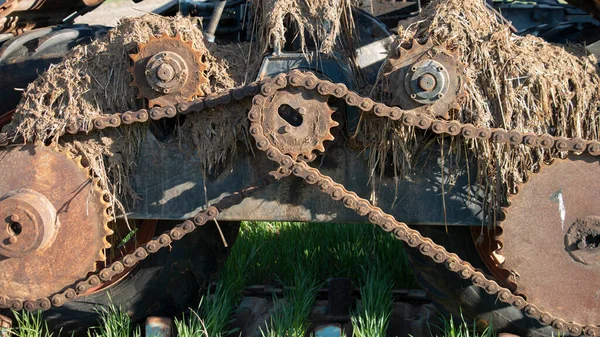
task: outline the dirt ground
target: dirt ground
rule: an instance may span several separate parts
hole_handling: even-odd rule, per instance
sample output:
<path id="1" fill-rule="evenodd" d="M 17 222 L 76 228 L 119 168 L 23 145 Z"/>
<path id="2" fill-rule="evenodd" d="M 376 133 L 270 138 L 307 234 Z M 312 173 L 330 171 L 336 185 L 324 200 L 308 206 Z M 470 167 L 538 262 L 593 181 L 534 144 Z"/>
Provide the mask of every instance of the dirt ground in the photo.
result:
<path id="1" fill-rule="evenodd" d="M 125 17 L 140 16 L 150 12 L 168 3 L 172 2 L 172 0 L 146 0 L 136 3 L 130 0 L 108 0 L 93 11 L 80 17 L 75 20 L 76 23 L 84 23 L 92 25 L 98 25 L 115 26 L 120 19 Z"/>

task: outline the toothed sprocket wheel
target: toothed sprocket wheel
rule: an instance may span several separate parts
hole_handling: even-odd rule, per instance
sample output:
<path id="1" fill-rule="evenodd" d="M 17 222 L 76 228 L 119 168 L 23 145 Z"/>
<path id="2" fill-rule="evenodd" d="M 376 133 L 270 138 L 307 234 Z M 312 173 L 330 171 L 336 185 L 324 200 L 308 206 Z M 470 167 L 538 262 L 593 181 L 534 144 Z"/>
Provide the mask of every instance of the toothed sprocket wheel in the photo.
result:
<path id="1" fill-rule="evenodd" d="M 328 103 L 328 97 L 303 88 L 289 88 L 282 90 L 278 90 L 266 100 L 261 110 L 261 125 L 264 133 L 269 142 L 283 153 L 291 156 L 294 160 L 299 159 L 312 162 L 316 157 L 315 151 L 325 152 L 324 141 L 330 141 L 334 140 L 331 129 L 339 125 L 332 117 L 333 110 Z"/>
<path id="2" fill-rule="evenodd" d="M 129 70 L 133 77 L 132 85 L 138 88 L 138 98 L 147 98 L 149 107 L 173 105 L 183 101 L 188 101 L 195 97 L 204 95 L 202 85 L 209 82 L 204 73 L 207 68 L 206 64 L 202 62 L 203 52 L 196 50 L 193 46 L 192 41 L 186 41 L 178 34 L 172 38 L 165 34 L 158 38 L 152 37 L 148 43 L 138 43 L 138 53 L 129 54 L 134 63 Z"/>
<path id="3" fill-rule="evenodd" d="M 399 56 L 388 60 L 393 70 L 384 75 L 386 81 L 385 90 L 391 97 L 391 104 L 412 112 L 450 119 L 450 111 L 460 109 L 460 102 L 465 95 L 464 86 L 465 80 L 464 71 L 465 67 L 458 59 L 457 54 L 441 46 L 435 46 L 431 40 L 422 43 L 414 39 L 410 47 L 400 47 Z"/>
<path id="4" fill-rule="evenodd" d="M 0 171 L 2 175 L 0 182 L 0 273 L 4 275 L 0 280 L 0 297 L 24 300 L 26 308 L 30 301 L 42 301 L 39 305 L 43 308 L 50 305 L 47 298 L 86 277 L 88 273 L 97 270 L 97 263 L 105 261 L 105 249 L 110 248 L 106 237 L 113 232 L 107 227 L 110 220 L 108 199 L 98 181 L 90 176 L 90 170 L 84 167 L 80 157 L 73 157 L 62 150 L 42 145 L 25 145 L 5 148 L 0 155 Z"/>
<path id="5" fill-rule="evenodd" d="M 600 219 L 598 211 L 600 204 L 598 197 L 600 165 L 595 158 L 586 155 L 572 156 L 562 159 L 554 159 L 552 164 L 542 166 L 538 172 L 531 175 L 525 184 L 519 186 L 518 193 L 509 196 L 510 205 L 504 210 L 505 217 L 496 228 L 482 232 L 484 240 L 493 244 L 476 246 L 488 268 L 515 293 L 523 296 L 543 309 L 567 321 L 597 325 L 600 312 L 598 285 L 600 281 Z"/>

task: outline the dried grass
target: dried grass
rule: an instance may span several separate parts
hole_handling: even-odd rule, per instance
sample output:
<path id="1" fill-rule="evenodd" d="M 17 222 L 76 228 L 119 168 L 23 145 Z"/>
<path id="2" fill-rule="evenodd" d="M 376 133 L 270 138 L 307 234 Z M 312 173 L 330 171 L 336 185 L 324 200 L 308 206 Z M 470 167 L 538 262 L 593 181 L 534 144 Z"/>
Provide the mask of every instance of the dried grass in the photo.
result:
<path id="1" fill-rule="evenodd" d="M 320 52 L 330 54 L 337 50 L 354 50 L 347 47 L 353 32 L 350 0 L 261 0 L 255 8 L 258 46 L 247 44 L 221 46 L 204 44 L 198 20 L 180 17 L 168 18 L 151 15 L 125 20 L 105 37 L 86 46 L 79 46 L 59 64 L 51 68 L 27 88 L 10 127 L 27 141 L 55 141 L 72 119 L 91 121 L 97 115 L 142 108 L 143 103 L 135 98 L 138 90 L 130 86 L 129 55 L 138 42 L 147 42 L 151 35 L 181 33 L 185 40 L 192 40 L 196 49 L 204 51 L 210 82 L 202 89 L 207 93 L 226 89 L 255 79 L 261 52 L 285 44 L 288 18 L 297 24 L 303 52 L 313 43 Z M 597 112 L 600 103 L 598 70 L 595 59 L 574 46 L 556 46 L 530 36 L 515 36 L 486 9 L 484 1 L 436 0 L 429 5 L 410 28 L 400 31 L 398 46 L 415 39 L 431 38 L 435 44 L 456 52 L 465 67 L 467 97 L 461 110 L 453 113 L 452 118 L 475 125 L 598 140 L 600 125 Z M 375 174 L 383 174 L 384 169 L 391 166 L 397 177 L 402 177 L 412 169 L 420 152 L 437 142 L 450 146 L 443 161 L 451 170 L 446 182 L 452 185 L 454 164 L 466 153 L 477 158 L 478 181 L 488 193 L 488 201 L 493 208 L 501 205 L 506 194 L 551 155 L 542 150 L 520 147 L 516 149 L 484 142 L 437 138 L 422 134 L 395 122 L 363 115 L 355 139 L 361 147 L 367 149 L 369 164 Z M 84 156 L 116 197 L 137 198 L 127 179 L 134 169 L 136 153 L 146 125 L 101 132 L 90 137 L 77 135 L 67 146 L 74 152 Z M 235 153 L 239 141 L 248 142 L 246 115 L 248 100 L 188 117 L 180 129 L 180 140 L 194 142 L 203 168 L 206 172 L 217 168 Z"/>
<path id="2" fill-rule="evenodd" d="M 260 44 L 260 50 L 265 52 L 272 48 L 277 50 L 285 45 L 287 40 L 286 35 L 288 25 L 294 24 L 299 35 L 292 39 L 299 38 L 302 52 L 308 55 L 308 46 L 314 44 L 314 50 L 324 54 L 332 54 L 339 41 L 342 47 L 336 50 L 344 52 L 352 50 L 343 46 L 350 46 L 354 29 L 351 6 L 352 0 L 261 0 L 255 2 L 255 21 L 258 25 L 257 32 L 257 39 Z"/>
<path id="3" fill-rule="evenodd" d="M 148 124 L 125 126 L 115 130 L 109 129 L 86 136 L 65 137 L 57 140 L 69 122 L 75 120 L 91 122 L 98 115 L 139 109 L 144 107 L 145 101 L 135 99 L 138 90 L 130 85 L 132 78 L 128 70 L 131 65 L 129 54 L 136 50 L 138 42 L 147 43 L 152 35 L 158 37 L 164 34 L 174 36 L 178 33 L 187 41 L 193 41 L 194 48 L 204 53 L 204 61 L 208 64 L 207 75 L 209 82 L 202 89 L 206 93 L 224 90 L 241 84 L 255 74 L 247 72 L 249 62 L 250 44 L 222 46 L 204 44 L 199 19 L 179 17 L 169 18 L 149 14 L 138 18 L 126 18 L 104 37 L 85 46 L 78 46 L 60 63 L 50 68 L 28 87 L 17 109 L 12 123 L 8 127 L 27 142 L 52 142 L 85 159 L 95 174 L 112 193 L 114 209 L 124 213 L 125 206 L 131 206 L 138 197 L 131 186 L 129 178 L 135 169 L 135 159 L 143 134 L 148 131 Z M 224 162 L 236 148 L 238 139 L 243 137 L 245 126 L 244 120 L 248 104 L 244 102 L 237 105 L 206 112 L 206 115 L 191 115 L 180 129 L 180 140 L 192 142 L 196 145 L 204 169 L 210 169 L 218 163 Z"/>
<path id="4" fill-rule="evenodd" d="M 454 51 L 459 55 L 459 60 L 466 65 L 465 71 L 467 96 L 460 111 L 454 111 L 452 118 L 466 123 L 493 128 L 515 129 L 524 132 L 547 133 L 557 136 L 597 139 L 600 132 L 598 109 L 600 102 L 599 87 L 600 81 L 596 59 L 577 46 L 554 45 L 532 36 L 516 36 L 491 13 L 485 8 L 485 1 L 435 0 L 426 8 L 415 23 L 405 30 L 400 30 L 398 45 L 428 38 L 438 45 Z M 522 147 L 514 148 L 477 141 L 464 142 L 459 138 L 445 141 L 452 142 L 450 156 L 456 156 L 464 152 L 477 158 L 478 181 L 488 193 L 488 201 L 494 209 L 505 203 L 506 192 L 514 192 L 517 184 L 526 180 L 528 173 L 537 169 L 544 160 L 549 160 L 551 154 L 546 151 Z M 383 169 L 387 165 L 393 165 L 397 176 L 403 176 L 415 163 L 415 156 L 426 146 L 442 140 L 420 135 L 396 122 L 379 121 L 373 118 L 364 118 L 361 134 L 356 136 L 370 149 L 370 165 Z M 390 150 L 393 156 L 391 160 L 387 156 Z"/>

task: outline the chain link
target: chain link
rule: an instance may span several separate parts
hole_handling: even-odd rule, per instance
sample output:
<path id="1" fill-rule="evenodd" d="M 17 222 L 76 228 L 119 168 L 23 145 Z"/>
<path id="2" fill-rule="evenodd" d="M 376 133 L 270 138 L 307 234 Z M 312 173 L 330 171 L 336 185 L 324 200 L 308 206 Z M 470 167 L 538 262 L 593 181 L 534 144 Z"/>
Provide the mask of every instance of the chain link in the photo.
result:
<path id="1" fill-rule="evenodd" d="M 155 237 L 145 244 L 115 262 L 65 290 L 50 297 L 33 300 L 24 300 L 0 295 L 0 308 L 9 308 L 17 311 L 23 309 L 30 311 L 42 309 L 46 310 L 53 306 L 59 307 L 68 301 L 74 299 L 77 295 L 81 295 L 104 282 L 107 282 L 128 269 L 133 267 L 151 254 L 158 252 L 161 248 L 170 247 L 173 242 L 179 240 L 199 227 L 205 225 L 208 221 L 213 220 L 223 211 L 242 202 L 246 198 L 250 196 L 260 189 L 290 174 L 289 170 L 281 169 L 271 172 L 254 184 L 230 195 L 224 197 L 214 205 L 209 206 L 206 210 L 198 212 L 195 216 L 183 222 Z"/>
<path id="2" fill-rule="evenodd" d="M 524 133 L 520 131 L 481 127 L 455 121 L 438 120 L 428 116 L 385 105 L 351 91 L 345 85 L 319 79 L 313 74 L 295 70 L 285 74 L 280 74 L 270 79 L 219 93 L 211 94 L 203 98 L 170 106 L 158 107 L 95 117 L 91 123 L 73 123 L 66 126 L 65 132 L 70 134 L 87 133 L 91 131 L 118 127 L 124 124 L 142 123 L 147 121 L 173 117 L 228 104 L 232 101 L 252 97 L 252 107 L 248 114 L 251 135 L 255 138 L 257 148 L 265 152 L 268 158 L 280 165 L 280 170 L 270 173 L 269 178 L 274 181 L 291 174 L 303 178 L 307 183 L 318 186 L 321 191 L 368 220 L 433 260 L 492 295 L 496 295 L 499 301 L 513 306 L 541 323 L 562 332 L 577 336 L 583 334 L 589 337 L 600 337 L 600 330 L 597 326 L 565 321 L 546 312 L 492 280 L 459 257 L 409 227 L 344 187 L 302 161 L 296 161 L 273 146 L 263 132 L 260 122 L 263 111 L 274 94 L 289 87 L 301 87 L 323 96 L 333 96 L 344 100 L 347 105 L 358 108 L 363 112 L 400 122 L 406 126 L 431 131 L 436 134 L 454 136 L 516 146 L 521 145 L 532 148 L 554 149 L 561 152 L 588 153 L 593 156 L 600 156 L 600 142 L 578 138 L 557 137 L 547 134 Z M 129 268 L 153 253 L 179 239 L 218 215 L 224 209 L 241 202 L 248 193 L 243 191 L 224 198 L 220 202 L 162 234 L 136 250 L 65 291 L 50 298 L 23 301 L 0 296 L 0 306 L 19 310 L 23 308 L 30 310 L 49 308 L 53 305 L 59 306 Z M 0 133 L 0 147 L 9 145 L 13 136 L 6 133 Z"/>
<path id="3" fill-rule="evenodd" d="M 577 336 L 583 334 L 590 337 L 599 337 L 599 328 L 594 325 L 584 325 L 564 320 L 544 311 L 521 296 L 516 295 L 481 272 L 455 254 L 449 252 L 442 246 L 435 244 L 431 239 L 424 237 L 405 223 L 397 220 L 355 193 L 348 191 L 345 187 L 304 162 L 294 160 L 269 142 L 269 138 L 263 132 L 260 122 L 273 94 L 278 90 L 283 90 L 289 87 L 303 87 L 310 90 L 317 88 L 320 95 L 332 95 L 344 99 L 348 105 L 354 106 L 368 113 L 373 112 L 375 115 L 401 121 L 404 125 L 432 131 L 437 134 L 460 135 L 469 139 L 478 139 L 501 144 L 520 145 L 580 153 L 587 152 L 595 156 L 599 155 L 600 145 L 597 141 L 585 141 L 579 138 L 570 139 L 562 137 L 554 137 L 547 134 L 539 135 L 511 130 L 481 128 L 455 121 L 436 120 L 429 117 L 407 112 L 395 107 L 389 107 L 384 104 L 375 102 L 348 90 L 344 87 L 325 80 L 320 80 L 313 75 L 294 71 L 286 75 L 280 75 L 278 80 L 262 85 L 261 94 L 254 97 L 249 116 L 251 122 L 250 131 L 256 142 L 258 148 L 266 153 L 267 157 L 282 167 L 290 170 L 292 174 L 303 179 L 309 184 L 318 186 L 319 190 L 358 214 L 367 218 L 369 222 L 380 227 L 387 232 L 392 232 L 396 238 L 455 273 L 461 278 L 469 281 L 489 294 L 496 295 L 499 301 L 513 306 L 546 326 L 551 326 L 558 331 Z"/>

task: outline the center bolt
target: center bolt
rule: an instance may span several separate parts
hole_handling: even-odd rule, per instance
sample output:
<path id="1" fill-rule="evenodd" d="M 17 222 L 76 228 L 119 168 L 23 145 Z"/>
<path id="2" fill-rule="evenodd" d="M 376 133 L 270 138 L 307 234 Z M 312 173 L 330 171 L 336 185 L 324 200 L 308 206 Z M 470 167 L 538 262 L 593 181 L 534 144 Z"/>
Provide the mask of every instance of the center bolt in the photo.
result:
<path id="1" fill-rule="evenodd" d="M 428 74 L 425 74 L 419 78 L 419 86 L 422 90 L 427 91 L 432 91 L 436 86 L 436 81 L 435 77 L 431 74 L 427 73 Z"/>
<path id="2" fill-rule="evenodd" d="M 165 64 L 162 64 L 157 68 L 156 73 L 157 77 L 162 81 L 167 82 L 171 81 L 174 77 L 175 76 L 175 72 L 172 66 L 168 64 L 164 63 Z"/>

